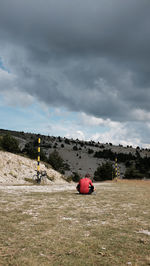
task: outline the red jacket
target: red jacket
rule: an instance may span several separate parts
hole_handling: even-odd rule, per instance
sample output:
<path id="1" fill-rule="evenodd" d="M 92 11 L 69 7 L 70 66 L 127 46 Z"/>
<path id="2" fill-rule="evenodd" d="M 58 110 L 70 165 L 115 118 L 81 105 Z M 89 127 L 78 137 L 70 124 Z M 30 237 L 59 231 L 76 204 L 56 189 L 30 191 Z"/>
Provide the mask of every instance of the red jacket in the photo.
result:
<path id="1" fill-rule="evenodd" d="M 79 187 L 79 192 L 83 194 L 87 194 L 89 191 L 89 187 L 92 186 L 93 186 L 92 181 L 91 182 L 90 178 L 85 178 L 87 177 L 80 179 L 79 183 L 80 189 Z"/>

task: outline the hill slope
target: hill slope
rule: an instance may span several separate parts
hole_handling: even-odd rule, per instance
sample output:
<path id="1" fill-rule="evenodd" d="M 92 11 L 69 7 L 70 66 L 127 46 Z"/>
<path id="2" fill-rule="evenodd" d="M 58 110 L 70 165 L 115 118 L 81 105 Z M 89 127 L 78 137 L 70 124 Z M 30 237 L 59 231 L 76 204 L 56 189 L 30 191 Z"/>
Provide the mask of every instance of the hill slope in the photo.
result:
<path id="1" fill-rule="evenodd" d="M 37 150 L 36 143 L 39 136 L 41 139 L 41 148 L 46 156 L 48 158 L 51 153 L 55 150 L 57 151 L 64 161 L 65 166 L 64 171 L 65 176 L 69 176 L 73 174 L 73 173 L 77 173 L 82 176 L 87 172 L 93 177 L 94 173 L 99 165 L 107 161 L 111 161 L 115 165 L 115 157 L 119 158 L 118 159 L 118 164 L 120 171 L 120 176 L 123 177 L 125 173 L 126 167 L 126 163 L 128 162 L 131 164 L 133 162 L 139 158 L 150 158 L 150 150 L 148 149 L 133 148 L 132 146 L 128 146 L 124 147 L 121 145 L 116 146 L 111 143 L 107 143 L 105 144 L 101 143 L 97 143 L 93 141 L 81 141 L 77 139 L 76 140 L 59 137 L 39 135 L 39 134 L 26 133 L 22 132 L 12 131 L 0 129 L 0 136 L 4 136 L 5 134 L 9 134 L 14 137 L 18 140 L 21 151 L 26 155 L 26 147 L 32 147 L 32 149 Z"/>
<path id="2" fill-rule="evenodd" d="M 32 181 L 32 178 L 36 173 L 37 164 L 35 160 L 32 160 L 28 158 L 26 158 L 22 156 L 16 155 L 12 153 L 1 151 L 0 152 L 0 184 L 28 184 L 28 182 L 24 179 L 31 179 Z M 67 182 L 63 179 L 61 174 L 56 171 L 52 169 L 48 169 L 42 162 L 41 165 L 41 170 L 46 170 L 47 173 L 50 179 L 53 179 L 53 181 L 47 180 L 47 183 L 65 183 Z"/>

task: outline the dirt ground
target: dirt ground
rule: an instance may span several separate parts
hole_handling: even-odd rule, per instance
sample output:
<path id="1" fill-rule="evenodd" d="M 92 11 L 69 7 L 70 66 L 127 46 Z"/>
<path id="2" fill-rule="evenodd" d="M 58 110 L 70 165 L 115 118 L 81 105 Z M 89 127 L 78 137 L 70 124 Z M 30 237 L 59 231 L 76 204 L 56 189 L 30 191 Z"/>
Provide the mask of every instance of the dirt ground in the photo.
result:
<path id="1" fill-rule="evenodd" d="M 45 193 L 61 191 L 72 191 L 72 190 L 76 191 L 76 185 L 78 184 L 71 182 L 73 183 L 69 183 L 65 182 L 66 183 L 56 183 L 58 184 L 52 183 L 48 185 L 10 185 L 8 184 L 0 185 L 0 191 L 16 194 L 21 193 L 41 192 Z M 96 183 L 94 184 L 97 189 L 99 187 L 102 186 L 104 190 L 105 187 L 111 186 L 111 183 L 107 182 L 109 183 L 106 182 L 104 186 L 104 183 Z"/>
<path id="2" fill-rule="evenodd" d="M 125 266 L 123 265 L 145 266 L 150 265 L 150 256 L 149 252 L 150 244 L 150 196 L 150 190 L 149 181 L 120 181 L 116 182 L 109 182 L 95 183 L 96 190 L 96 194 L 88 195 L 85 196 L 78 194 L 75 188 L 76 184 L 69 184 L 33 185 L 0 185 L 0 211 L 1 215 L 0 224 L 0 265 L 42 266 L 53 265 L 57 266 L 64 265 L 79 265 Z"/>
<path id="3" fill-rule="evenodd" d="M 42 185 L 18 184 L 11 185 L 9 184 L 0 184 L 0 191 L 16 194 L 20 193 L 24 193 L 41 192 L 46 193 L 64 191 L 76 191 L 76 187 L 77 183 L 72 182 L 70 183 L 66 182 L 60 183 L 51 182 L 51 184 L 46 185 Z M 143 180 L 119 180 L 118 179 L 117 184 L 125 184 L 131 186 L 143 186 L 150 187 L 150 180 L 145 181 Z M 98 182 L 94 183 L 96 190 L 100 188 L 104 189 L 102 190 L 108 189 L 112 187 L 112 185 L 116 184 L 116 182 L 106 181 L 108 182 Z"/>

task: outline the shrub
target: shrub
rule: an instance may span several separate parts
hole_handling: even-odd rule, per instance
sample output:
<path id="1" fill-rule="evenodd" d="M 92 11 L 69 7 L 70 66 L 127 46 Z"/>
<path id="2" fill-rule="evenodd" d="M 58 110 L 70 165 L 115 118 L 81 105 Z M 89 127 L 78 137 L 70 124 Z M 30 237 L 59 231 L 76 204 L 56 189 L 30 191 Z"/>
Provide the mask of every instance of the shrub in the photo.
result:
<path id="1" fill-rule="evenodd" d="M 63 163 L 63 168 L 64 170 L 69 171 L 70 169 L 70 165 L 67 163 Z"/>
<path id="2" fill-rule="evenodd" d="M 63 160 L 59 154 L 55 149 L 49 156 L 48 161 L 49 165 L 50 163 L 52 167 L 56 170 L 62 172 L 63 168 L 64 165 Z"/>
<path id="3" fill-rule="evenodd" d="M 144 177 L 144 175 L 138 171 L 135 167 L 136 166 L 132 166 L 128 168 L 127 167 L 124 178 L 127 179 L 140 179 Z"/>
<path id="4" fill-rule="evenodd" d="M 72 180 L 72 176 L 68 176 L 65 180 L 70 183 Z"/>
<path id="5" fill-rule="evenodd" d="M 88 149 L 88 154 L 90 154 L 94 153 L 93 149 L 88 148 L 90 149 Z"/>
<path id="6" fill-rule="evenodd" d="M 66 138 L 65 141 L 65 143 L 70 145 L 70 140 Z"/>
<path id="7" fill-rule="evenodd" d="M 79 143 L 82 148 L 84 145 L 84 144 L 85 143 L 81 142 Z"/>
<path id="8" fill-rule="evenodd" d="M 10 135 L 8 134 L 4 135 L 4 136 L 1 141 L 1 146 L 3 150 L 4 148 L 4 150 L 9 152 L 16 153 L 20 152 L 18 141 Z"/>
<path id="9" fill-rule="evenodd" d="M 58 138 L 59 143 L 60 142 L 62 142 L 62 140 L 60 136 Z"/>
<path id="10" fill-rule="evenodd" d="M 76 151 L 78 150 L 78 147 L 77 146 L 73 146 L 73 150 Z"/>
<path id="11" fill-rule="evenodd" d="M 37 141 L 33 141 L 35 142 L 30 142 L 26 143 L 25 148 L 24 146 L 23 153 L 24 153 L 32 159 L 37 159 L 38 153 L 38 146 Z M 40 152 L 40 159 L 43 161 L 47 162 L 47 158 L 43 150 L 42 149 L 41 147 Z"/>
<path id="12" fill-rule="evenodd" d="M 104 145 L 100 145 L 100 147 L 98 148 L 104 149 L 105 148 Z"/>
<path id="13" fill-rule="evenodd" d="M 110 159 L 112 161 L 114 161 L 117 155 L 118 162 L 123 162 L 125 163 L 126 161 L 135 160 L 136 158 L 135 156 L 131 154 L 131 151 L 129 154 L 123 153 L 117 153 L 119 154 L 114 153 L 111 149 L 105 149 L 102 151 L 96 151 L 94 155 L 95 158 L 99 158 Z"/>
<path id="14" fill-rule="evenodd" d="M 77 172 L 73 172 L 72 181 L 77 182 L 79 182 L 80 178 L 80 176 Z"/>
<path id="15" fill-rule="evenodd" d="M 57 145 L 56 144 L 52 147 L 55 149 L 57 149 Z"/>
<path id="16" fill-rule="evenodd" d="M 0 135 L 0 149 L 2 149 L 2 137 Z"/>
<path id="17" fill-rule="evenodd" d="M 108 162 L 105 162 L 107 163 L 103 163 L 101 166 L 100 165 L 97 169 L 94 174 L 94 180 L 97 181 L 111 180 L 112 178 L 112 173 L 114 177 L 114 170 L 112 164 Z"/>
<path id="18" fill-rule="evenodd" d="M 94 155 L 95 158 L 103 158 L 113 160 L 115 160 L 116 154 L 115 156 L 115 152 L 114 154 L 110 149 L 106 149 L 102 151 L 96 151 Z"/>
<path id="19" fill-rule="evenodd" d="M 55 142 L 53 148 L 56 149 L 57 149 L 57 144 L 58 146 L 57 142 Z"/>

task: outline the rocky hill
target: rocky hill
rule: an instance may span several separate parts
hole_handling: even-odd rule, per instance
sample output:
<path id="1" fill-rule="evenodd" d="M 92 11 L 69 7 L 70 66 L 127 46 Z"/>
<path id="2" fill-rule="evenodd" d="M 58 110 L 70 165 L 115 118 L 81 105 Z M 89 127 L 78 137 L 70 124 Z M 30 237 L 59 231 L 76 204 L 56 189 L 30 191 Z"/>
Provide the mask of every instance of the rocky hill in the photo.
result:
<path id="1" fill-rule="evenodd" d="M 32 183 L 33 177 L 36 173 L 37 165 L 36 161 L 28 158 L 11 153 L 2 151 L 0 151 L 0 184 L 8 184 L 12 185 L 17 184 L 27 184 Z M 46 184 L 57 183 L 66 183 L 66 181 L 64 180 L 62 175 L 56 171 L 50 168 L 48 169 L 42 162 L 41 164 L 41 170 L 46 171 L 49 178 L 49 179 L 46 180 Z"/>
<path id="2" fill-rule="evenodd" d="M 64 168 L 64 172 L 65 176 L 69 176 L 73 174 L 73 173 L 77 173 L 82 176 L 88 172 L 92 177 L 98 166 L 107 161 L 111 161 L 114 165 L 116 156 L 118 159 L 118 164 L 120 171 L 120 176 L 123 177 L 126 169 L 126 163 L 129 161 L 134 160 L 139 157 L 141 158 L 150 157 L 150 150 L 148 149 L 133 148 L 132 146 L 128 146 L 124 147 L 121 145 L 116 146 L 111 143 L 97 143 L 93 141 L 81 141 L 77 139 L 76 140 L 59 137 L 47 136 L 36 134 L 5 130 L 1 129 L 0 132 L 0 136 L 3 136 L 8 133 L 12 136 L 16 138 L 19 143 L 20 150 L 24 151 L 27 146 L 31 145 L 37 149 L 36 144 L 38 137 L 42 138 L 41 139 L 41 148 L 47 158 L 48 158 L 51 153 L 56 150 L 62 158 L 64 162 L 65 167 Z"/>

